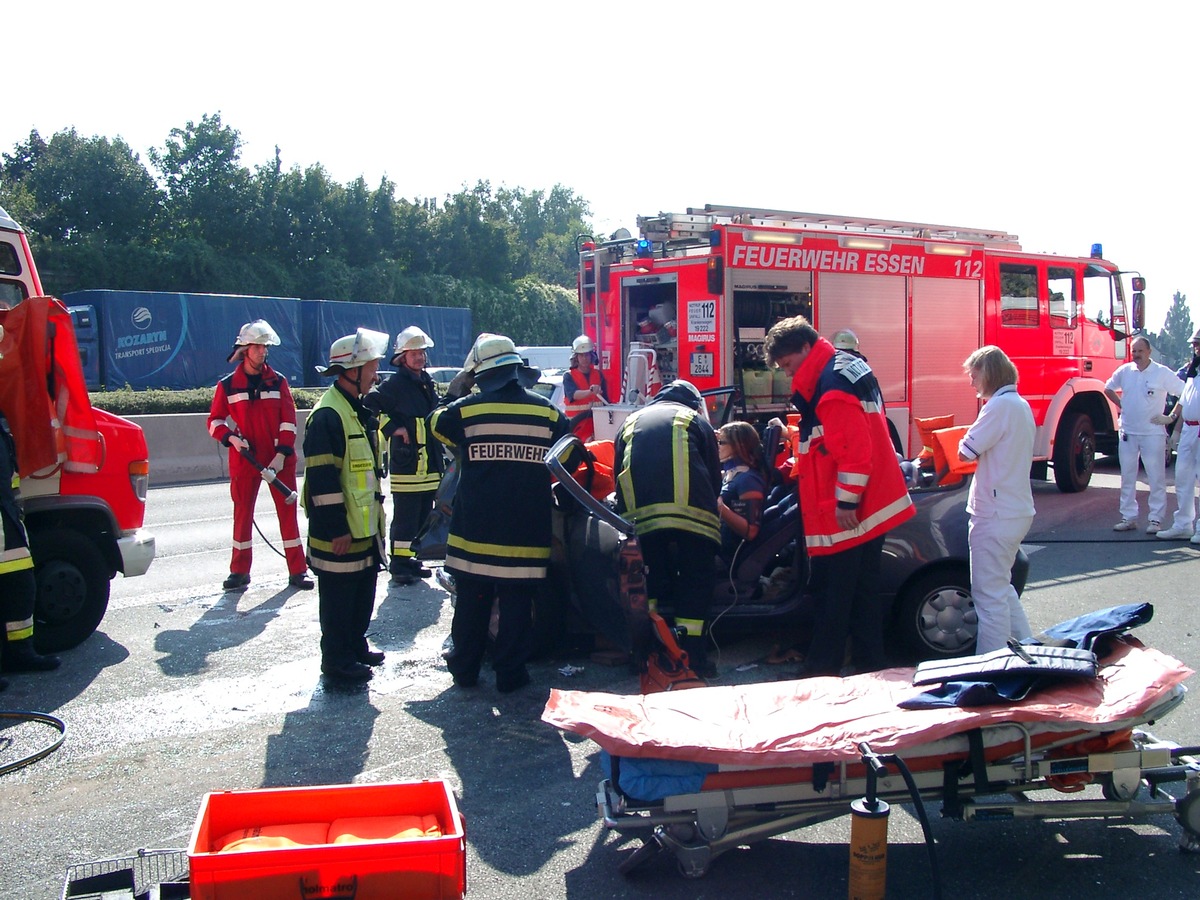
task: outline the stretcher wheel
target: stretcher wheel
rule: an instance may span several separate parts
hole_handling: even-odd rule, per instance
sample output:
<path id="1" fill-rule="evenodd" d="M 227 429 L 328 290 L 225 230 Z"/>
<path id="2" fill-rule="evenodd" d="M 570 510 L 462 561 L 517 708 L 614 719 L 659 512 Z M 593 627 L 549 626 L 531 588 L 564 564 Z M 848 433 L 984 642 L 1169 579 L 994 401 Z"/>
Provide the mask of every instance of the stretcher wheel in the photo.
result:
<path id="1" fill-rule="evenodd" d="M 1180 850 L 1184 852 L 1200 852 L 1200 791 L 1191 791 L 1175 802 L 1175 814 L 1183 830 L 1183 834 L 1180 840 Z"/>
<path id="2" fill-rule="evenodd" d="M 657 839 L 651 838 L 643 841 L 640 847 L 625 856 L 618 866 L 618 870 L 620 874 L 627 876 L 652 860 L 664 849 Z"/>

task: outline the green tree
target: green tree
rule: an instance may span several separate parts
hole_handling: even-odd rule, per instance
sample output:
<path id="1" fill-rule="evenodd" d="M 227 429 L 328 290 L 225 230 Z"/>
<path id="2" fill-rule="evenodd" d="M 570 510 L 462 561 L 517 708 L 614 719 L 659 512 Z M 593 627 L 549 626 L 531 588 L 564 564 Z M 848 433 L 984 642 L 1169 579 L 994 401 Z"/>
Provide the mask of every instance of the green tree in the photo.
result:
<path id="1" fill-rule="evenodd" d="M 96 136 L 84 139 L 73 128 L 56 133 L 47 143 L 34 130 L 29 141 L 4 156 L 4 181 L 21 182 L 31 206 L 21 212 L 24 225 L 42 239 L 69 244 L 96 238 L 112 244 L 152 239 L 163 196 L 137 155 L 123 140 Z"/>
<path id="2" fill-rule="evenodd" d="M 168 219 L 171 226 L 180 237 L 200 238 L 217 250 L 238 250 L 245 246 L 254 198 L 250 183 L 250 173 L 239 164 L 243 141 L 237 130 L 223 124 L 219 113 L 203 115 L 199 123 L 189 121 L 184 128 L 172 129 L 161 150 L 153 148 L 149 151 L 150 160 L 158 170 L 166 186 Z"/>
<path id="3" fill-rule="evenodd" d="M 1185 295 L 1177 291 L 1173 296 L 1172 304 L 1168 311 L 1163 328 L 1154 344 L 1157 351 L 1155 355 L 1161 363 L 1175 369 L 1189 361 L 1192 357 L 1190 338 L 1195 331 Z"/>

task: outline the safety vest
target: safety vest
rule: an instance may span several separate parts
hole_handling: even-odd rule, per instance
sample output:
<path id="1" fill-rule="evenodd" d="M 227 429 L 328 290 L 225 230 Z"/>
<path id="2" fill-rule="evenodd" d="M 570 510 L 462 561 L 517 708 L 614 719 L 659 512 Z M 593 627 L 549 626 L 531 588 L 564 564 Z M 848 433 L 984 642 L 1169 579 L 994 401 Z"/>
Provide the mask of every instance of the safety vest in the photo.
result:
<path id="1" fill-rule="evenodd" d="M 573 397 L 575 392 L 589 389 L 594 386 L 600 387 L 602 396 L 606 393 L 603 377 L 598 368 L 593 366 L 586 378 L 578 368 L 572 368 L 567 370 L 563 377 L 564 393 L 564 410 L 568 416 L 574 416 L 592 407 L 594 400 L 574 401 Z"/>
<path id="2" fill-rule="evenodd" d="M 348 525 L 353 539 L 363 539 L 380 533 L 378 494 L 378 475 L 381 464 L 356 413 L 340 390 L 332 388 L 324 393 L 314 410 L 329 409 L 338 415 L 346 438 L 344 454 L 339 467 L 339 474 Z M 304 499 L 306 513 L 310 501 L 306 490 Z M 308 458 L 306 465 L 318 464 L 317 460 Z"/>

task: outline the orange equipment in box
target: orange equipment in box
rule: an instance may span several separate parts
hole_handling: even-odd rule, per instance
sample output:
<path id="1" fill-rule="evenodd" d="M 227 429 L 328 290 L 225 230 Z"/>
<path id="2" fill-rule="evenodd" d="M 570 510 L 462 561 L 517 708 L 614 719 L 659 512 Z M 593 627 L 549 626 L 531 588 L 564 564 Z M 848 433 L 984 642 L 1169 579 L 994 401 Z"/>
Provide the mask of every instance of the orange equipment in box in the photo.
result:
<path id="1" fill-rule="evenodd" d="M 466 887 L 465 829 L 451 789 L 443 780 L 232 791 L 205 794 L 188 849 L 192 900 L 293 900 L 297 898 L 376 900 L 398 897 L 462 900 Z M 311 831 L 313 823 L 353 819 L 356 835 L 370 834 L 363 821 L 374 818 L 387 822 L 423 821 L 426 827 L 401 832 L 396 827 L 377 831 L 391 837 L 334 843 L 327 837 L 324 843 L 261 849 L 221 850 L 223 841 L 239 830 L 287 831 L 289 824 Z"/>

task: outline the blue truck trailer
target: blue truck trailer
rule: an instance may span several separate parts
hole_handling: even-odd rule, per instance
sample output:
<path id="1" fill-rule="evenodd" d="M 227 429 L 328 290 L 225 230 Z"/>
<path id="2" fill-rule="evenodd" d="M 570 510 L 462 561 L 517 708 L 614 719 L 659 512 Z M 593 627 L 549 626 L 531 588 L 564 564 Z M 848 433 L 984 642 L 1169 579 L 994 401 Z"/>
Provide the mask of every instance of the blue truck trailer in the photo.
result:
<path id="1" fill-rule="evenodd" d="M 226 360 L 241 325 L 258 318 L 266 319 L 281 337 L 281 346 L 271 348 L 271 365 L 295 386 L 322 386 L 329 383 L 316 374 L 315 367 L 326 363 L 329 346 L 337 338 L 362 326 L 393 335 L 412 324 L 421 327 L 436 342 L 429 354 L 429 365 L 460 366 L 474 340 L 469 309 L 253 296 L 105 290 L 84 290 L 65 294 L 62 299 L 72 314 L 88 388 L 161 388 L 181 390 L 213 385 L 232 368 Z"/>

